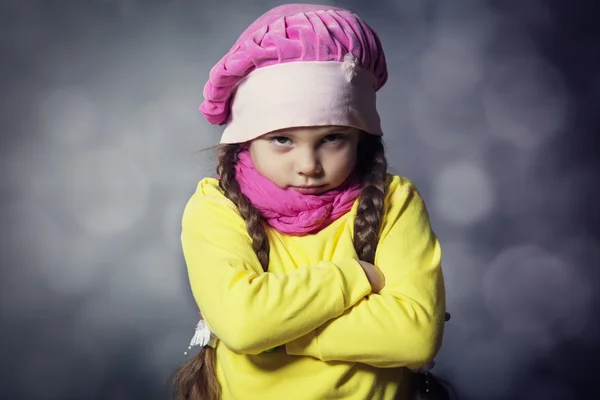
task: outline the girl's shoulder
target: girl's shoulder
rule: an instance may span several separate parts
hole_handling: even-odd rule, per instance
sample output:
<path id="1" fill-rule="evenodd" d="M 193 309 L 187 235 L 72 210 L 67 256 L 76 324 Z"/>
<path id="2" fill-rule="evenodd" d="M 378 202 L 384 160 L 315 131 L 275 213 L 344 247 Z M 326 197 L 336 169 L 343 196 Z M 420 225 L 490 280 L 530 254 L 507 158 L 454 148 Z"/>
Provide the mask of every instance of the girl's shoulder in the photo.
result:
<path id="1" fill-rule="evenodd" d="M 408 238 L 412 235 L 421 235 L 423 232 L 431 230 L 429 219 L 429 214 L 425 202 L 413 181 L 405 177 L 396 175 L 388 175 L 387 179 L 388 187 L 385 203 L 385 207 L 381 237 L 385 237 L 393 229 L 401 229 Z"/>
<path id="2" fill-rule="evenodd" d="M 194 192 L 191 196 L 186 206 L 186 210 L 192 210 L 205 212 L 222 211 L 238 214 L 237 208 L 233 202 L 227 198 L 219 185 L 218 179 L 210 177 L 200 180 Z"/>
<path id="3" fill-rule="evenodd" d="M 400 197 L 404 197 L 404 198 L 415 195 L 421 198 L 420 194 L 417 188 L 413 182 L 409 178 L 399 175 L 388 174 L 386 183 L 387 185 L 387 194 L 386 196 L 390 201 L 398 199 Z"/>
<path id="4" fill-rule="evenodd" d="M 214 199 L 222 198 L 226 198 L 222 189 L 220 188 L 218 179 L 210 177 L 200 179 L 195 191 L 194 196 L 209 198 L 216 198 Z"/>

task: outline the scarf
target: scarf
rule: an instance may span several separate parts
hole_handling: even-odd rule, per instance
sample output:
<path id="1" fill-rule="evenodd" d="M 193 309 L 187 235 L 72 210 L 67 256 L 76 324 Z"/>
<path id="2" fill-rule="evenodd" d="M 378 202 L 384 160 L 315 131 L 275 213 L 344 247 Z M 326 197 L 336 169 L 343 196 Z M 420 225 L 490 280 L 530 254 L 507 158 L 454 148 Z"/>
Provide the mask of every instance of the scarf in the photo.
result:
<path id="1" fill-rule="evenodd" d="M 322 194 L 317 195 L 303 194 L 293 190 L 281 189 L 268 179 L 260 174 L 254 166 L 249 152 L 245 150 L 238 155 L 239 160 L 236 165 L 236 179 L 240 186 L 241 191 L 272 227 L 283 234 L 298 236 L 314 233 L 324 228 L 349 211 L 360 194 L 361 186 L 356 176 L 352 175 L 341 185 Z"/>

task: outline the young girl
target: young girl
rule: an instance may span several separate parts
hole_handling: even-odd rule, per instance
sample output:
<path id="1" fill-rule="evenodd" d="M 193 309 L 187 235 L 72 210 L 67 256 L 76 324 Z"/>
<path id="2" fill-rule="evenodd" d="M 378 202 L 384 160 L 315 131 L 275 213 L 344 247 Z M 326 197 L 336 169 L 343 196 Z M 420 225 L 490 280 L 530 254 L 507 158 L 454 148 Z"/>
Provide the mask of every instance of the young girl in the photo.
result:
<path id="1" fill-rule="evenodd" d="M 219 179 L 203 178 L 185 209 L 182 224 L 182 243 L 192 290 L 203 316 L 192 344 L 201 344 L 201 352 L 178 371 L 174 380 L 178 399 L 206 400 L 229 399 L 409 399 L 415 370 L 431 361 L 441 345 L 446 310 L 440 245 L 431 229 L 426 208 L 415 186 L 408 179 L 388 174 L 375 95 L 387 80 L 386 60 L 377 34 L 354 13 L 330 6 L 291 4 L 272 9 L 252 24 L 211 71 L 201 110 L 210 123 L 227 125 L 221 139 L 218 168 Z"/>

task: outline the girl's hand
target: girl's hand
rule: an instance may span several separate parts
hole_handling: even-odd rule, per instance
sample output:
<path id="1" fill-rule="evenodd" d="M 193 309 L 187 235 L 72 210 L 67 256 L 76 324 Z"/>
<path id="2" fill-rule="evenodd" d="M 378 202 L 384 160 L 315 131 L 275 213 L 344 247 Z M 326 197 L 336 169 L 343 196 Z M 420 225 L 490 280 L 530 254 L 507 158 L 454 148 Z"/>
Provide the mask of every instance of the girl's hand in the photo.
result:
<path id="1" fill-rule="evenodd" d="M 376 267 L 372 264 L 368 262 L 358 260 L 365 273 L 370 283 L 372 288 L 372 292 L 377 293 L 384 288 L 385 284 L 385 278 L 382 272 Z"/>

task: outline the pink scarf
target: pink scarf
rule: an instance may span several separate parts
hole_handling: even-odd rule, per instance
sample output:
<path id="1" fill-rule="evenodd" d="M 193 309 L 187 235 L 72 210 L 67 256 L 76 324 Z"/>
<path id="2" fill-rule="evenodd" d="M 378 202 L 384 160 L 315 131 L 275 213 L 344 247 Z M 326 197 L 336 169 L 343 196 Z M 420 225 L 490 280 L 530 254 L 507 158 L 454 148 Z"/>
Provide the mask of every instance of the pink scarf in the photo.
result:
<path id="1" fill-rule="evenodd" d="M 345 183 L 336 188 L 319 195 L 309 195 L 290 190 L 281 189 L 268 179 L 260 174 L 255 168 L 250 155 L 248 151 L 242 151 L 239 155 L 239 161 L 236 165 L 236 178 L 243 194 L 247 196 L 252 203 L 271 226 L 278 231 L 284 234 L 300 236 L 317 232 L 327 226 L 346 213 L 350 211 L 361 190 L 361 186 L 355 176 L 351 176 Z"/>

